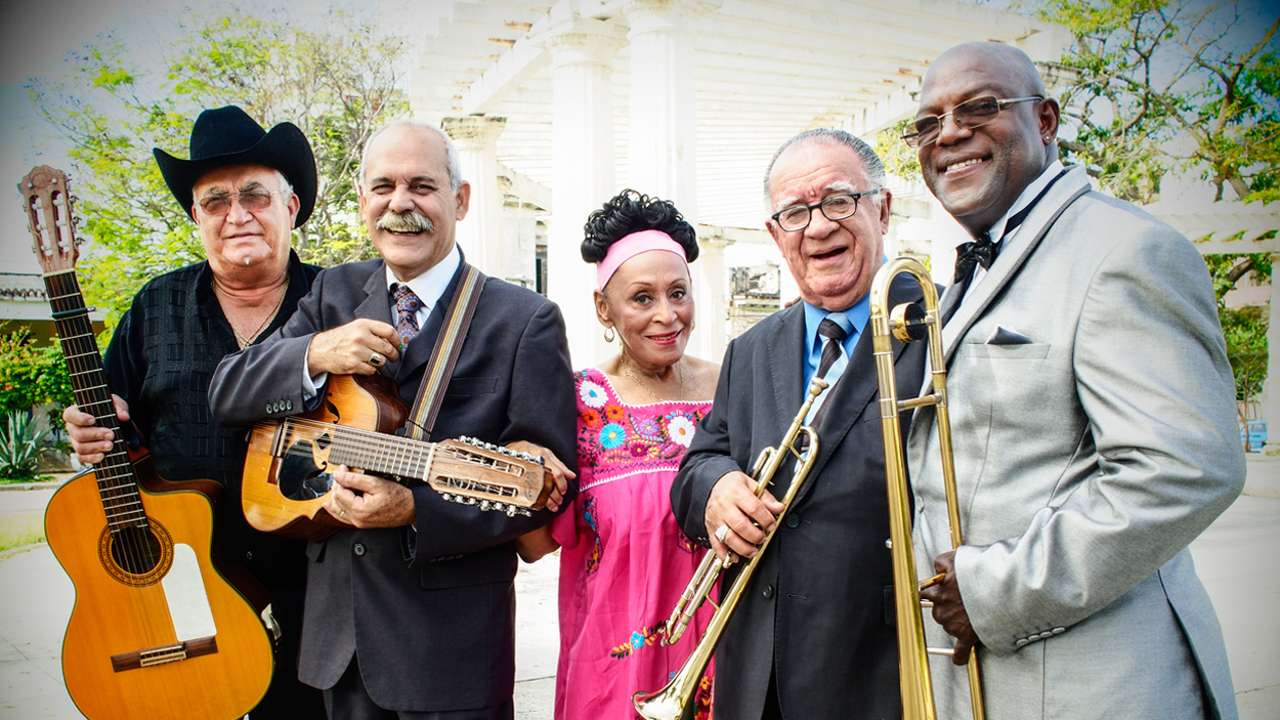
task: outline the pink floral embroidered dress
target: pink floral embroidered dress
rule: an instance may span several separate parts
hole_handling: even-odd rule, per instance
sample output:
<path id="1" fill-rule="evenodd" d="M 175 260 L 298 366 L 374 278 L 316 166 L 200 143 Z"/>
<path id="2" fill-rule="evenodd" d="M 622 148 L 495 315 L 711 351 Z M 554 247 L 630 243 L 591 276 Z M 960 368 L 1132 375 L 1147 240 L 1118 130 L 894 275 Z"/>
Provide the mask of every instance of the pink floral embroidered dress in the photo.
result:
<path id="1" fill-rule="evenodd" d="M 559 618 L 561 641 L 557 676 L 555 717 L 559 720 L 624 720 L 635 717 L 630 698 L 636 690 L 651 691 L 663 687 L 688 656 L 708 623 L 710 607 L 702 607 L 693 625 L 674 647 L 662 647 L 663 624 L 701 559 L 702 551 L 683 535 L 670 511 L 669 489 L 697 425 L 710 409 L 710 401 L 672 401 L 635 405 L 624 403 L 601 371 L 590 369 L 576 373 L 578 420 L 577 444 L 580 491 L 572 505 L 555 520 L 550 531 L 560 546 Z M 708 678 L 698 696 L 700 718 L 707 717 L 710 698 Z"/>

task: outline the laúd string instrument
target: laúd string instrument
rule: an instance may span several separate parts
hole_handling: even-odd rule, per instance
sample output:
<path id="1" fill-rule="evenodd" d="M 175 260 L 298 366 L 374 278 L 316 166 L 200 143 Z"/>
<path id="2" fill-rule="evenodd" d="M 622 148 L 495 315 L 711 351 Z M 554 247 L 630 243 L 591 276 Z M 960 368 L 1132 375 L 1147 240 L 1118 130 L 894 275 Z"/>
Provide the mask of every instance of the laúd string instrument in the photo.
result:
<path id="1" fill-rule="evenodd" d="M 920 591 L 942 580 L 938 574 L 919 584 L 913 555 L 910 498 L 898 413 L 931 405 L 935 409 L 951 544 L 954 549 L 963 543 L 960 523 L 947 400 L 945 357 L 941 337 L 942 322 L 936 289 L 925 267 L 913 258 L 899 257 L 884 265 L 874 277 L 870 292 L 870 320 L 879 392 L 885 458 L 901 693 L 904 720 L 933 720 L 937 718 L 928 654 L 953 655 L 951 648 L 931 648 L 926 645 Z M 928 339 L 932 391 L 915 399 L 897 400 L 891 337 L 903 343 Z M 901 304 L 888 310 L 889 290 L 896 276 L 905 273 L 913 276 L 923 290 L 923 306 L 913 303 Z M 973 720 L 985 718 L 978 658 L 975 650 L 967 664 Z"/>
<path id="2" fill-rule="evenodd" d="M 693 717 L 692 699 L 720 639 L 757 567 L 798 492 L 804 484 L 818 455 L 818 434 L 804 423 L 814 403 L 828 385 L 824 379 L 815 377 L 810 383 L 806 398 L 778 445 L 762 450 L 753 466 L 751 475 L 756 482 L 756 497 L 762 496 L 784 463 L 794 458 L 799 464 L 781 501 L 783 508 L 757 550 L 721 598 L 704 634 L 689 657 L 666 686 L 654 692 L 638 692 L 633 695 L 633 704 L 639 716 L 648 720 L 675 720 Z M 663 644 L 670 645 L 678 641 L 702 603 L 708 600 L 722 571 L 738 559 L 730 552 L 723 560 L 708 550 L 666 623 Z"/>

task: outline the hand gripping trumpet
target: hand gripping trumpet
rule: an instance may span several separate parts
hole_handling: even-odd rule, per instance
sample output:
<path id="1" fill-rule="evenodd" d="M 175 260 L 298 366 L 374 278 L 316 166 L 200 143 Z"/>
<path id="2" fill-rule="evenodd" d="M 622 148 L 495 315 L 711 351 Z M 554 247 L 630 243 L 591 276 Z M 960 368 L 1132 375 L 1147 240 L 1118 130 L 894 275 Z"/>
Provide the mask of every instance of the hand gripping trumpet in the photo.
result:
<path id="1" fill-rule="evenodd" d="M 923 265 L 912 258 L 898 257 L 881 268 L 874 277 L 870 293 L 870 316 L 879 392 L 885 458 L 900 675 L 900 689 L 904 720 L 935 720 L 937 716 L 928 659 L 928 654 L 953 654 L 951 648 L 930 648 L 925 645 L 920 591 L 942 580 L 939 574 L 919 584 L 913 554 L 909 491 L 903 452 L 903 442 L 898 416 L 902 411 L 930 405 L 935 408 L 951 543 L 954 549 L 962 544 L 947 400 L 945 359 L 941 337 L 941 320 L 936 289 Z M 927 331 L 932 391 L 915 399 L 898 401 L 890 335 L 904 343 L 924 339 Z M 912 274 L 924 293 L 923 308 L 916 304 L 900 304 L 887 313 L 890 285 L 899 274 Z M 985 719 L 978 659 L 975 650 L 967 665 L 973 720 Z"/>
<path id="2" fill-rule="evenodd" d="M 638 715 L 646 720 L 680 720 L 691 716 L 693 695 L 721 637 L 759 562 L 808 475 L 818 454 L 818 434 L 804 422 L 817 398 L 829 384 L 821 378 L 815 378 L 810 382 L 806 398 L 778 446 L 763 449 L 754 464 L 751 475 L 756 482 L 756 497 L 762 496 L 784 463 L 793 457 L 800 463 L 781 501 L 784 506 L 759 548 L 723 595 L 705 633 L 681 668 L 666 686 L 652 693 L 638 692 L 633 695 L 633 703 Z M 723 561 L 708 550 L 666 623 L 663 643 L 669 645 L 678 641 L 704 600 L 710 602 L 710 594 L 721 572 L 738 559 L 730 552 Z M 807 438 L 807 445 L 796 446 L 802 435 Z"/>

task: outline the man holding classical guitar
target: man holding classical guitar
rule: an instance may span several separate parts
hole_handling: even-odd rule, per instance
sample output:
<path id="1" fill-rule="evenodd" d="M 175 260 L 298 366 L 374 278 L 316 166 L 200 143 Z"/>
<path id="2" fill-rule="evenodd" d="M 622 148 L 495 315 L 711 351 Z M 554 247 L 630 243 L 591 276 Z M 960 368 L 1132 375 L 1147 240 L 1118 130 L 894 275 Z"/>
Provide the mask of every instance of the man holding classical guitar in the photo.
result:
<path id="1" fill-rule="evenodd" d="M 360 211 L 380 260 L 338 266 L 321 273 L 291 319 L 268 340 L 224 359 L 210 387 L 210 405 L 219 422 L 242 426 L 318 408 L 339 422 L 351 413 L 334 389 L 343 382 L 391 381 L 403 403 L 416 406 L 406 433 L 436 441 L 465 435 L 539 453 L 563 489 L 574 473 L 555 458 L 574 462 L 575 405 L 564 325 L 557 307 L 539 295 L 476 272 L 463 259 L 454 241 L 455 223 L 467 214 L 469 191 L 448 138 L 432 127 L 401 121 L 376 132 L 365 146 L 358 183 Z M 299 677 L 324 691 L 325 708 L 332 718 L 508 719 L 513 718 L 515 538 L 549 521 L 566 493 L 557 489 L 543 509 L 527 514 L 482 511 L 479 506 L 460 504 L 424 485 L 411 488 L 383 478 L 329 466 L 325 472 L 335 485 L 324 509 L 346 526 L 311 545 Z M 399 453 L 395 437 L 382 436 L 379 455 Z"/>
<path id="2" fill-rule="evenodd" d="M 314 717 L 322 711 L 320 694 L 298 682 L 296 669 L 306 563 L 301 542 L 252 530 L 239 510 L 238 493 L 245 447 L 243 430 L 218 427 L 209 417 L 206 385 L 221 357 L 263 339 L 287 321 L 320 269 L 300 262 L 289 246 L 291 229 L 303 225 L 313 209 L 317 187 L 316 167 L 309 143 L 298 127 L 285 121 L 266 132 L 240 108 L 230 106 L 204 111 L 195 122 L 190 139 L 190 160 L 182 160 L 155 148 L 155 159 L 180 206 L 198 225 L 207 260 L 157 277 L 140 290 L 115 332 L 103 362 L 119 418 L 135 431 L 133 441 L 147 447 L 160 475 L 169 480 L 212 479 L 225 486 L 214 520 L 213 556 L 244 566 L 267 590 L 273 614 L 282 631 L 276 650 L 276 668 L 267 694 L 251 712 L 253 718 Z M 73 445 L 82 462 L 99 464 L 112 449 L 113 430 L 94 424 L 94 417 L 72 406 L 63 413 Z"/>

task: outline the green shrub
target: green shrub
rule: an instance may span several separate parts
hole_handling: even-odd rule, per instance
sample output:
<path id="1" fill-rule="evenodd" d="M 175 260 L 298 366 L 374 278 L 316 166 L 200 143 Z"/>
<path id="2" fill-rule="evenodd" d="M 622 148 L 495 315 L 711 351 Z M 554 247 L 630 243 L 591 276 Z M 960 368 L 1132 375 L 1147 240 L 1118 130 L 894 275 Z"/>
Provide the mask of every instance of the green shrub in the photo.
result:
<path id="1" fill-rule="evenodd" d="M 74 402 L 69 374 L 59 345 L 39 346 L 32 341 L 29 330 L 24 327 L 13 329 L 0 323 L 0 413 L 25 412 L 50 402 L 53 406 L 49 414 L 50 425 L 55 428 L 62 428 L 61 409 Z"/>
<path id="2" fill-rule="evenodd" d="M 0 480 L 15 482 L 38 480 L 38 457 L 41 443 L 47 435 L 47 431 L 37 431 L 29 412 L 7 412 L 5 421 L 0 427 Z"/>

